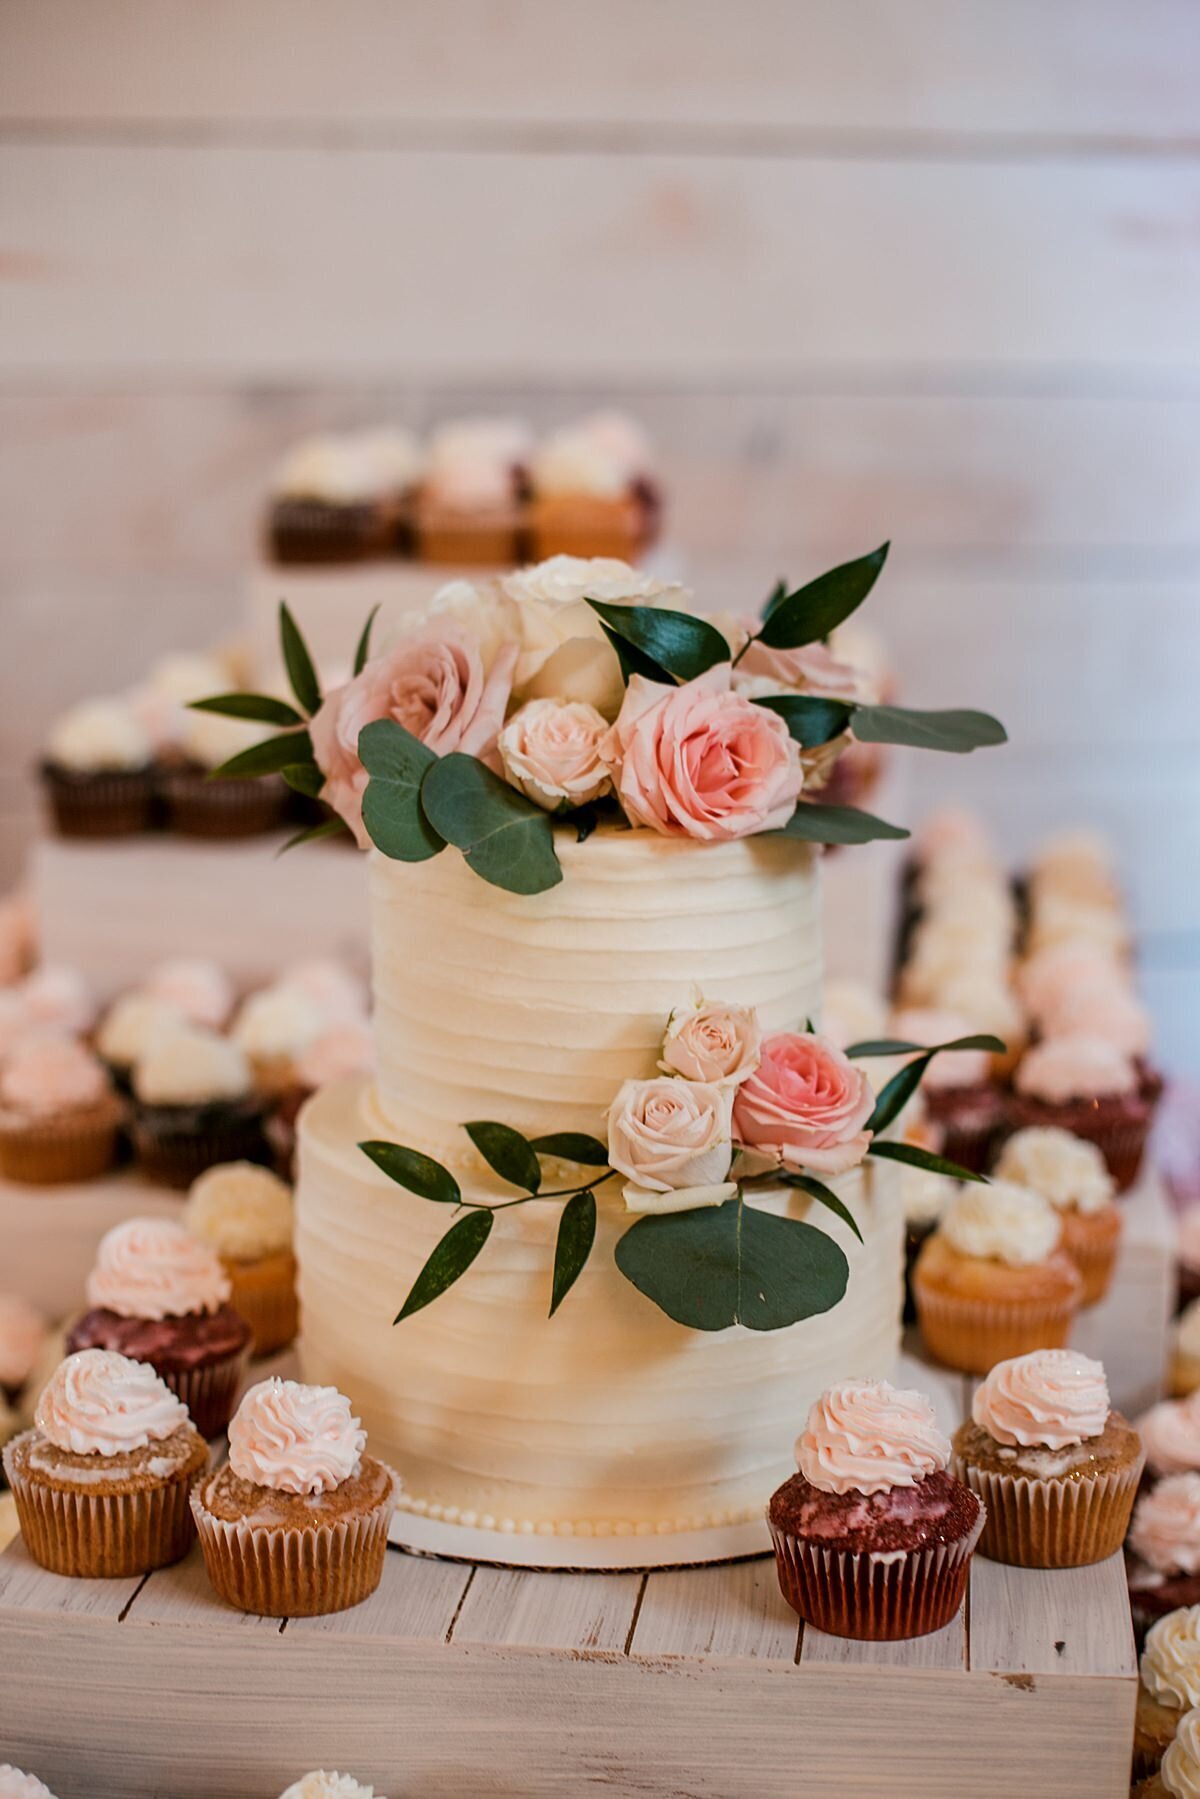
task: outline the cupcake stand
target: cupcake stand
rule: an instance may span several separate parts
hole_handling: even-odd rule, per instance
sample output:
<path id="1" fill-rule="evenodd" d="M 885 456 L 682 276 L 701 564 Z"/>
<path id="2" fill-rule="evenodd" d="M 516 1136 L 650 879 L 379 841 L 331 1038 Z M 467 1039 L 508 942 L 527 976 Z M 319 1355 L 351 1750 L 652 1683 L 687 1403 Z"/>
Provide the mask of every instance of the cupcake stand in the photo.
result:
<path id="1" fill-rule="evenodd" d="M 266 1620 L 230 1612 L 210 1594 L 197 1550 L 177 1567 L 127 1582 L 73 1582 L 40 1571 L 17 1542 L 0 1557 L 0 1742 L 16 1764 L 37 1767 L 63 1799 L 267 1799 L 311 1765 L 348 1767 L 386 1792 L 430 1799 L 540 1799 L 587 1790 L 686 1799 L 793 1799 L 800 1791 L 867 1799 L 1124 1799 L 1128 1784 L 1136 1668 L 1122 1560 L 1056 1573 L 1009 1569 L 976 1556 L 966 1605 L 954 1623 L 933 1637 L 891 1645 L 855 1645 L 800 1626 L 779 1595 L 772 1561 L 762 1556 L 699 1567 L 638 1569 L 635 1540 L 589 1545 L 589 1559 L 632 1562 L 609 1573 L 508 1566 L 392 1550 L 379 1591 L 359 1609 L 324 1619 Z M 1109 1362 L 1116 1404 L 1138 1410 L 1161 1385 L 1171 1270 L 1167 1209 L 1153 1181 L 1129 1197 L 1124 1251 L 1112 1294 L 1078 1328 L 1077 1345 Z M 965 1414 L 971 1383 L 907 1359 L 901 1374 L 934 1394 L 948 1428 Z M 508 1552 L 536 1562 L 537 1538 Z"/>

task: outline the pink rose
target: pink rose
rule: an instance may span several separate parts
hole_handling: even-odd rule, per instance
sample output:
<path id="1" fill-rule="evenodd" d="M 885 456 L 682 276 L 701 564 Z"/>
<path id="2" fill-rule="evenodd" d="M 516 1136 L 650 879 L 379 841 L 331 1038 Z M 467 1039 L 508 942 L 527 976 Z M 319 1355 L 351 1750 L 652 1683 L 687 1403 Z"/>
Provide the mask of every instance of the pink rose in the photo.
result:
<path id="1" fill-rule="evenodd" d="M 363 849 L 370 845 L 362 820 L 362 798 L 369 778 L 358 757 L 358 738 L 365 725 L 383 718 L 393 719 L 439 756 L 458 751 L 495 766 L 496 740 L 509 699 L 516 656 L 516 645 L 501 646 L 486 677 L 478 645 L 463 633 L 450 630 L 401 640 L 390 651 L 368 663 L 357 677 L 329 694 L 310 725 L 314 756 L 325 778 L 321 797 L 343 817 Z"/>
<path id="2" fill-rule="evenodd" d="M 874 1108 L 875 1097 L 864 1072 L 829 1041 L 814 1034 L 780 1033 L 763 1043 L 758 1069 L 737 1090 L 734 1105 L 734 1135 L 737 1145 L 767 1158 L 777 1166 L 833 1175 L 845 1172 L 864 1160 L 872 1135 L 864 1128 Z"/>
<path id="3" fill-rule="evenodd" d="M 757 1015 L 752 1008 L 700 1000 L 672 1012 L 664 1040 L 661 1066 L 665 1072 L 677 1074 L 690 1081 L 739 1084 L 747 1080 L 758 1063 L 762 1034 Z"/>
<path id="4" fill-rule="evenodd" d="M 527 797 L 548 811 L 585 805 L 608 791 L 611 783 L 609 770 L 600 758 L 599 747 L 610 727 L 603 715 L 587 702 L 540 699 L 528 702 L 515 713 L 499 734 L 498 749 L 506 779 Z"/>
<path id="5" fill-rule="evenodd" d="M 664 1077 L 643 1081 L 625 1081 L 608 1112 L 609 1162 L 639 1188 L 657 1192 L 716 1185 L 725 1181 L 732 1158 L 730 1088 Z"/>
<path id="6" fill-rule="evenodd" d="M 726 840 L 783 827 L 791 817 L 804 783 L 798 747 L 779 716 L 732 692 L 730 667 L 723 663 L 681 687 L 671 688 L 633 675 L 619 714 L 602 747 L 602 755 L 615 772 L 617 794 L 630 821 L 660 832 L 710 840 Z"/>
<path id="7" fill-rule="evenodd" d="M 782 688 L 804 694 L 841 699 L 852 702 L 873 703 L 879 698 L 876 685 L 859 669 L 835 656 L 825 645 L 817 642 L 790 649 L 775 649 L 755 640 L 738 665 L 735 677 L 757 682 L 769 681 Z"/>

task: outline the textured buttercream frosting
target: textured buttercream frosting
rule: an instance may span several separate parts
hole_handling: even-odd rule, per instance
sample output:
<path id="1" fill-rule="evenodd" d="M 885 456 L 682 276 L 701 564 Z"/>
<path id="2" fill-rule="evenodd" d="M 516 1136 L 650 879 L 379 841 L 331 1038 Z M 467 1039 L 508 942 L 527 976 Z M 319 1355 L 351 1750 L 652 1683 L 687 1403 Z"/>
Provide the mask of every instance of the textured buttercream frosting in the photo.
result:
<path id="1" fill-rule="evenodd" d="M 998 1363 L 975 1392 L 972 1410 L 973 1421 L 1003 1445 L 1059 1450 L 1102 1435 L 1110 1413 L 1109 1389 L 1102 1364 L 1068 1348 L 1036 1351 Z"/>
<path id="2" fill-rule="evenodd" d="M 376 1793 L 373 1787 L 363 1786 L 352 1777 L 335 1771 L 316 1770 L 307 1774 L 287 1787 L 280 1799 L 385 1799 L 384 1795 Z"/>
<path id="3" fill-rule="evenodd" d="M 1148 1692 L 1161 1703 L 1183 1709 L 1200 1705 L 1200 1604 L 1177 1609 L 1158 1619 L 1147 1632 L 1140 1664 L 1141 1679 Z"/>
<path id="4" fill-rule="evenodd" d="M 915 1390 L 894 1388 L 888 1381 L 845 1381 L 827 1390 L 811 1407 L 805 1428 L 796 1445 L 797 1466 L 807 1481 L 822 1491 L 837 1494 L 856 1492 L 866 1495 L 912 1485 L 948 1465 L 951 1444 L 937 1426 L 933 1405 L 927 1396 Z"/>
<path id="5" fill-rule="evenodd" d="M 1172 1799 L 1200 1799 L 1200 1711 L 1192 1710 L 1184 1717 L 1174 1739 L 1165 1750 L 1160 1772 L 1163 1786 Z"/>
<path id="6" fill-rule="evenodd" d="M 35 1412 L 35 1427 L 58 1449 L 75 1454 L 123 1455 L 169 1437 L 188 1422 L 188 1410 L 150 1365 L 110 1351 L 89 1348 L 66 1357 L 40 1395 Z"/>
<path id="7" fill-rule="evenodd" d="M 247 1390 L 229 1426 L 229 1463 L 235 1475 L 249 1482 L 296 1494 L 320 1494 L 331 1490 L 358 1472 L 367 1439 L 346 1398 L 334 1388 L 310 1385 L 271 1377 Z"/>
<path id="8" fill-rule="evenodd" d="M 89 1305 L 105 1308 L 124 1317 L 157 1319 L 215 1312 L 230 1297 L 230 1283 L 215 1252 L 171 1219 L 130 1219 L 108 1230 L 98 1246 L 96 1261 L 85 1285 Z"/>

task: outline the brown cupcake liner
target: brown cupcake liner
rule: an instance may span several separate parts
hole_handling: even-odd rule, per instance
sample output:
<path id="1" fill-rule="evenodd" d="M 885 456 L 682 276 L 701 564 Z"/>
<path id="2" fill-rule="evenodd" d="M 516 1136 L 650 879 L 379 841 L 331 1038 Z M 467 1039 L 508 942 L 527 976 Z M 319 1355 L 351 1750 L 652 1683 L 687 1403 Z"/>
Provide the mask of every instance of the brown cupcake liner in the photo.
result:
<path id="1" fill-rule="evenodd" d="M 253 1333 L 252 1355 L 259 1358 L 276 1353 L 294 1341 L 299 1329 L 299 1309 L 296 1288 L 296 1260 L 289 1250 L 250 1263 L 221 1258 L 232 1288 L 230 1303 L 249 1325 Z"/>
<path id="2" fill-rule="evenodd" d="M 417 549 L 420 560 L 446 566 L 509 568 L 521 560 L 524 538 L 516 512 L 511 517 L 505 516 L 494 521 L 417 516 Z"/>
<path id="3" fill-rule="evenodd" d="M 278 776 L 267 776 L 225 779 L 211 776 L 207 770 L 184 768 L 165 772 L 161 784 L 168 827 L 184 835 L 213 839 L 240 838 L 262 834 L 279 828 L 283 820 L 288 789 Z"/>
<path id="4" fill-rule="evenodd" d="M 138 834 L 154 826 L 154 785 L 151 770 L 103 771 L 82 775 L 43 763 L 41 773 L 55 830 L 63 837 L 102 838 Z"/>
<path id="5" fill-rule="evenodd" d="M 119 1134 L 126 1109 L 113 1095 L 108 1101 L 53 1117 L 0 1121 L 0 1172 L 7 1179 L 32 1185 L 55 1185 L 94 1179 L 110 1171 L 117 1159 Z"/>
<path id="6" fill-rule="evenodd" d="M 1077 1480 L 1043 1479 L 982 1469 L 956 1455 L 951 1463 L 954 1474 L 977 1494 L 987 1510 L 978 1552 L 992 1560 L 1016 1567 L 1054 1569 L 1086 1566 L 1106 1559 L 1122 1547 L 1138 1488 L 1144 1457 L 1113 1473 Z"/>
<path id="7" fill-rule="evenodd" d="M 156 1373 L 187 1407 L 194 1427 L 201 1436 L 209 1440 L 224 1433 L 235 1408 L 244 1382 L 251 1349 L 247 1347 L 206 1366 L 170 1371 L 156 1366 Z"/>
<path id="8" fill-rule="evenodd" d="M 1135 1714 L 1132 1768 L 1133 1782 L 1150 1779 L 1157 1773 L 1166 1749 L 1174 1738 L 1178 1725 L 1186 1714 L 1183 1708 L 1165 1705 L 1153 1698 L 1144 1685 L 1139 1684 Z"/>
<path id="9" fill-rule="evenodd" d="M 945 1627 L 954 1617 L 964 1596 L 971 1557 L 985 1522 L 983 1512 L 970 1532 L 954 1543 L 890 1555 L 831 1550 L 770 1527 L 775 1550 L 777 1570 L 784 1598 L 804 1621 L 831 1635 L 870 1641 L 891 1641 L 926 1635 Z"/>
<path id="10" fill-rule="evenodd" d="M 1056 1303 L 1042 1299 L 1026 1302 L 984 1302 L 933 1291 L 919 1281 L 919 1270 L 915 1290 L 919 1326 L 926 1349 L 937 1362 L 964 1373 L 986 1375 L 996 1363 L 1039 1349 L 1066 1347 L 1079 1304 L 1078 1289 L 1069 1298 Z"/>
<path id="11" fill-rule="evenodd" d="M 379 1587 L 395 1498 L 391 1494 L 366 1515 L 308 1527 L 266 1529 L 220 1519 L 205 1507 L 200 1486 L 193 1490 L 191 1505 L 209 1579 L 218 1596 L 239 1610 L 264 1616 L 287 1617 L 323 1615 L 348 1609 L 364 1601 Z"/>
<path id="12" fill-rule="evenodd" d="M 25 1545 L 34 1560 L 53 1573 L 80 1578 L 112 1578 L 136 1576 L 178 1561 L 186 1554 L 195 1536 L 189 1493 L 201 1470 L 182 1474 L 158 1486 L 138 1492 L 115 1494 L 57 1490 L 18 1470 L 8 1451 L 3 1457 Z"/>
<path id="13" fill-rule="evenodd" d="M 145 1174 L 156 1183 L 184 1190 L 209 1168 L 222 1163 L 245 1160 L 266 1165 L 272 1160 L 260 1103 L 192 1109 L 143 1107 L 135 1109 L 130 1133 L 137 1162 Z"/>
<path id="14" fill-rule="evenodd" d="M 1092 1143 L 1100 1150 L 1118 1192 L 1126 1192 L 1134 1185 L 1140 1172 L 1154 1111 L 1152 1103 L 1139 1103 L 1137 1094 L 1131 1097 L 1131 1110 L 1106 1105 L 1094 1106 L 1081 1102 L 1056 1106 L 1014 1094 L 1007 1128 L 1014 1131 L 1030 1126 L 1057 1125 L 1074 1135 Z"/>

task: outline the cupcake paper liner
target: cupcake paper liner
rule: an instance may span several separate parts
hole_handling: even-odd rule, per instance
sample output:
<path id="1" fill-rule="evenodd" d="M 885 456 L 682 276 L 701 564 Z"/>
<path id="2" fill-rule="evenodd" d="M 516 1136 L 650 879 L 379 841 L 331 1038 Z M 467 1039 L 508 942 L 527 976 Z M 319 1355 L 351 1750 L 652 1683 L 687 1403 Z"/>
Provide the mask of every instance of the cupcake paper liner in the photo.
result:
<path id="1" fill-rule="evenodd" d="M 34 1560 L 53 1573 L 82 1578 L 111 1578 L 135 1576 L 178 1561 L 186 1554 L 196 1534 L 189 1499 L 197 1474 L 182 1474 L 159 1486 L 139 1492 L 105 1495 L 80 1490 L 61 1491 L 30 1478 L 16 1468 L 14 1460 L 6 1451 L 4 1460 L 25 1545 Z"/>
<path id="2" fill-rule="evenodd" d="M 162 1114 L 178 1109 L 146 1107 L 135 1109 L 131 1133 L 136 1159 L 143 1172 L 153 1181 L 182 1190 L 187 1189 L 199 1175 L 216 1164 L 244 1160 L 269 1165 L 271 1153 L 260 1106 L 200 1107 L 191 1118 L 184 1109 L 171 1119 Z"/>
<path id="3" fill-rule="evenodd" d="M 249 1360 L 249 1345 L 235 1354 L 203 1367 L 173 1371 L 156 1368 L 156 1373 L 187 1407 L 194 1427 L 201 1436 L 210 1440 L 225 1431 L 235 1408 L 244 1381 Z"/>
<path id="4" fill-rule="evenodd" d="M 390 1494 L 366 1515 L 303 1528 L 256 1528 L 243 1520 L 225 1522 L 207 1509 L 197 1486 L 191 1495 L 191 1506 L 210 1582 L 220 1598 L 242 1611 L 273 1617 L 315 1616 L 345 1610 L 362 1602 L 379 1587 L 395 1498 Z"/>
<path id="5" fill-rule="evenodd" d="M 288 789 L 278 777 L 210 778 L 208 772 L 189 768 L 173 770 L 163 775 L 162 788 L 169 827 L 185 835 L 219 839 L 247 837 L 271 831 L 281 826 Z"/>
<path id="6" fill-rule="evenodd" d="M 231 1304 L 250 1326 L 253 1333 L 252 1354 L 256 1357 L 271 1355 L 291 1344 L 298 1333 L 299 1321 L 295 1258 L 289 1250 L 252 1263 L 243 1263 L 223 1258 L 223 1264 L 231 1282 Z"/>
<path id="7" fill-rule="evenodd" d="M 103 838 L 136 834 L 150 829 L 153 823 L 154 789 L 150 770 L 120 771 L 100 771 L 84 776 L 74 776 L 43 765 L 42 777 L 56 831 L 60 835 L 70 837 Z"/>
<path id="8" fill-rule="evenodd" d="M 1042 1299 L 1026 1302 L 988 1302 L 931 1291 L 918 1282 L 915 1291 L 920 1331 L 927 1351 L 939 1363 L 965 1373 L 986 1375 L 996 1363 L 1040 1348 L 1065 1348 L 1079 1304 L 1078 1291 L 1058 1303 Z"/>
<path id="9" fill-rule="evenodd" d="M 941 1629 L 953 1619 L 964 1597 L 971 1556 L 985 1524 L 983 1511 L 970 1533 L 950 1544 L 891 1554 L 829 1550 L 771 1527 L 781 1591 L 789 1604 L 805 1622 L 831 1635 L 869 1641 L 891 1641 L 926 1635 Z"/>
<path id="10" fill-rule="evenodd" d="M 1154 1110 L 1152 1103 L 1139 1104 L 1137 1095 L 1130 1096 L 1130 1108 L 1091 1106 L 1083 1102 L 1058 1106 L 1029 1099 L 1018 1094 L 1012 1097 L 1008 1127 L 1014 1131 L 1030 1126 L 1056 1125 L 1093 1144 L 1100 1150 L 1118 1192 L 1128 1191 L 1136 1182 L 1141 1168 Z"/>
<path id="11" fill-rule="evenodd" d="M 1126 1468 L 1092 1478 L 1073 1480 L 1041 1479 L 989 1471 L 954 1456 L 952 1471 L 979 1496 L 986 1509 L 986 1520 L 979 1546 L 980 1554 L 1006 1565 L 1029 1568 L 1080 1568 L 1106 1559 L 1120 1549 L 1127 1531 L 1143 1465 L 1142 1456 Z"/>
<path id="12" fill-rule="evenodd" d="M 0 1123 L 0 1171 L 7 1179 L 33 1185 L 54 1185 L 94 1179 L 106 1173 L 117 1160 L 118 1137 L 125 1110 L 116 1100 L 53 1117 Z"/>
<path id="13" fill-rule="evenodd" d="M 1121 1238 L 1120 1228 L 1105 1240 L 1093 1235 L 1082 1218 L 1077 1220 L 1069 1213 L 1065 1219 L 1062 1246 L 1079 1271 L 1083 1281 L 1082 1308 L 1093 1306 L 1105 1297 L 1111 1285 Z"/>

